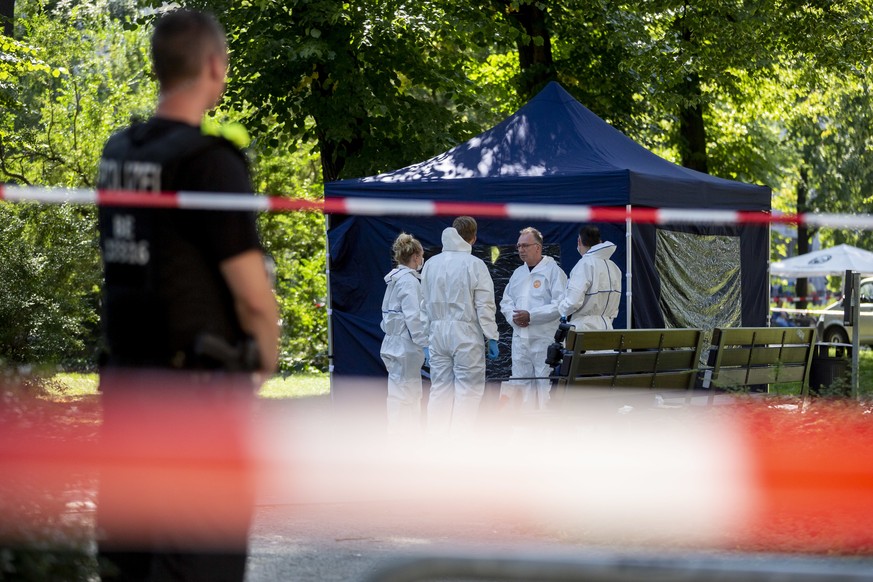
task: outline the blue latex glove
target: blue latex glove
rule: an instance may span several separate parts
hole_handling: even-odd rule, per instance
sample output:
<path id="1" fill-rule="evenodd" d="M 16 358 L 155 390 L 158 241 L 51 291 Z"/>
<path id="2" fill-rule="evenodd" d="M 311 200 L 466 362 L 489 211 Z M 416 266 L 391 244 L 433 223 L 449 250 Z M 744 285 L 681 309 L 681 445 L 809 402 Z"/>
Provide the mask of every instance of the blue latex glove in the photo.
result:
<path id="1" fill-rule="evenodd" d="M 498 343 L 496 339 L 489 339 L 487 345 L 488 351 L 487 355 L 488 359 L 492 360 L 496 360 L 499 355 L 499 348 Z"/>
<path id="2" fill-rule="evenodd" d="M 560 319 L 560 323 L 567 323 L 567 316 L 561 316 Z"/>
<path id="3" fill-rule="evenodd" d="M 424 365 L 429 367 L 429 360 L 430 356 L 429 354 L 429 350 L 428 346 L 423 348 L 424 353 L 424 357 L 425 357 L 423 366 Z"/>

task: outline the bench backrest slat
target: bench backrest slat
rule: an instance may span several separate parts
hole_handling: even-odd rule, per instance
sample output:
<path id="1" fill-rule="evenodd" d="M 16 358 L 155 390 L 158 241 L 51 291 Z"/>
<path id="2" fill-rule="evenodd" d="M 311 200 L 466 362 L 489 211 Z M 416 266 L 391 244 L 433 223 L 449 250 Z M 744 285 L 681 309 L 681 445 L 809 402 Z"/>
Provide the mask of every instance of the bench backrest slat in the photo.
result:
<path id="1" fill-rule="evenodd" d="M 732 387 L 762 384 L 797 382 L 803 382 L 809 373 L 804 366 L 789 366 L 787 367 L 769 367 L 722 369 L 717 379 L 713 378 L 712 382 L 717 387 Z"/>
<path id="2" fill-rule="evenodd" d="M 569 330 L 566 347 L 575 351 L 634 349 L 682 348 L 694 348 L 701 336 L 701 331 L 696 329 L 686 329 L 650 329 L 628 330 L 602 330 L 580 331 Z"/>
<path id="3" fill-rule="evenodd" d="M 721 357 L 720 367 L 743 366 L 749 363 L 754 366 L 756 365 L 797 364 L 805 365 L 808 355 L 808 346 L 793 346 L 765 345 L 767 346 L 739 347 L 735 346 L 723 347 Z"/>
<path id="4" fill-rule="evenodd" d="M 626 374 L 614 376 L 589 376 L 577 377 L 570 385 L 582 387 L 620 388 L 647 388 L 670 389 L 687 389 L 694 384 L 697 374 L 697 370 L 677 370 L 679 371 L 641 374 Z"/>
<path id="5" fill-rule="evenodd" d="M 697 329 L 647 329 L 643 330 L 607 330 L 569 331 L 566 346 L 572 351 L 567 380 L 567 385 L 586 386 L 680 388 L 694 388 L 702 345 L 702 331 Z"/>
<path id="6" fill-rule="evenodd" d="M 596 375 L 611 374 L 616 371 L 622 374 L 627 374 L 660 371 L 696 369 L 698 363 L 695 359 L 696 355 L 694 350 L 672 350 L 660 352 L 655 351 L 635 352 L 621 352 L 619 356 L 614 353 L 590 353 L 584 354 L 584 370 L 580 370 L 577 375 Z"/>
<path id="7" fill-rule="evenodd" d="M 804 394 L 808 386 L 809 369 L 812 358 L 815 330 L 811 328 L 716 328 L 713 333 L 711 354 L 709 364 L 712 368 L 712 381 L 715 386 L 731 387 L 790 382 L 802 382 Z"/>

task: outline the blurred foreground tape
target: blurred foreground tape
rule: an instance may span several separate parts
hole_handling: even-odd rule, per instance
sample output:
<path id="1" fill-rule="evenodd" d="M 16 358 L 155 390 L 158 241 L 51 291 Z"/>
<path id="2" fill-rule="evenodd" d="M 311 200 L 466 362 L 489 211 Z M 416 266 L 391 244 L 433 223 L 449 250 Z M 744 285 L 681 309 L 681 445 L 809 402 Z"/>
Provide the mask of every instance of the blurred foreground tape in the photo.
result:
<path id="1" fill-rule="evenodd" d="M 747 543 L 787 550 L 824 551 L 842 551 L 852 553 L 873 553 L 873 418 L 869 403 L 863 404 L 847 400 L 817 402 L 804 413 L 782 411 L 751 405 L 738 407 L 733 411 L 738 429 L 747 435 L 746 451 L 755 479 L 751 489 L 757 499 L 754 513 L 745 531 Z"/>
<path id="2" fill-rule="evenodd" d="M 585 409 L 531 419 L 487 422 L 477 434 L 455 439 L 388 439 L 378 423 L 332 414 L 327 418 L 288 406 L 262 410 L 252 416 L 249 398 L 182 396 L 172 390 L 152 390 L 115 403 L 102 445 L 90 447 L 57 438 L 25 413 L 0 418 L 0 486 L 4 515 L 26 521 L 39 491 L 63 491 L 72 472 L 100 472 L 105 483 L 112 483 L 116 498 L 104 498 L 101 519 L 119 537 L 134 545 L 169 527 L 180 537 L 206 546 L 234 543 L 245 533 L 253 486 L 271 503 L 409 503 L 421 508 L 410 520 L 447 524 L 472 516 L 498 516 L 574 534 L 584 541 L 650 542 L 739 549 L 864 552 L 873 550 L 873 430 L 869 411 L 855 403 L 816 403 L 803 413 L 796 407 L 774 407 L 769 399 L 707 409 L 648 409 L 620 415 L 614 402 L 602 401 Z"/>

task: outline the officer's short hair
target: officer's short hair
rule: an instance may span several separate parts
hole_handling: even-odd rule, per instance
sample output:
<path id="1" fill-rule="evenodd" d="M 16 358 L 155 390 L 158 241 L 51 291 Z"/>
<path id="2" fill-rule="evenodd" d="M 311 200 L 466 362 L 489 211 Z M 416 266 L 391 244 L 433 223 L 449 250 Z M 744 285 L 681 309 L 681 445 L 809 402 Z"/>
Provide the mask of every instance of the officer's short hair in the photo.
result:
<path id="1" fill-rule="evenodd" d="M 598 226 L 582 226 L 579 231 L 579 235 L 582 245 L 587 247 L 591 247 L 602 242 L 600 232 Z"/>
<path id="2" fill-rule="evenodd" d="M 526 227 L 520 231 L 520 235 L 528 234 L 532 235 L 536 243 L 542 246 L 543 242 L 543 238 L 541 232 L 536 229 L 537 228 L 531 227 Z"/>
<path id="3" fill-rule="evenodd" d="M 460 216 L 455 219 L 452 226 L 457 230 L 460 235 L 465 241 L 469 242 L 473 241 L 477 233 L 477 224 L 474 218 L 469 216 Z"/>
<path id="4" fill-rule="evenodd" d="M 153 71 L 162 89 L 170 88 L 179 83 L 197 77 L 201 72 L 204 60 L 212 52 L 227 52 L 225 31 L 212 14 L 192 10 L 178 9 L 167 13 L 160 17 L 155 26 L 151 41 Z"/>

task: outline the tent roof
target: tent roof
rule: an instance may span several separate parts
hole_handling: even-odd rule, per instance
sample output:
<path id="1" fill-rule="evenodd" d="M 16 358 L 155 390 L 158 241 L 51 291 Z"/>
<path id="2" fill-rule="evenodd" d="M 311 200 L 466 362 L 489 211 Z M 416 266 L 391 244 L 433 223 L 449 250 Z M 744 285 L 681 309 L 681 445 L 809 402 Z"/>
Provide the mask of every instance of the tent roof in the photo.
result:
<path id="1" fill-rule="evenodd" d="M 771 275 L 787 277 L 806 277 L 832 275 L 844 275 L 845 271 L 849 270 L 865 274 L 873 274 L 873 253 L 847 244 L 842 244 L 831 248 L 819 250 L 789 258 L 771 264 Z"/>
<path id="2" fill-rule="evenodd" d="M 354 197 L 425 198 L 501 202 L 530 201 L 532 196 L 551 203 L 615 205 L 632 204 L 656 207 L 717 208 L 753 210 L 770 210 L 770 189 L 715 177 L 682 167 L 657 156 L 612 127 L 578 102 L 557 83 L 552 82 L 517 112 L 493 128 L 433 158 L 395 171 L 366 178 L 333 182 L 324 185 L 327 196 Z"/>

